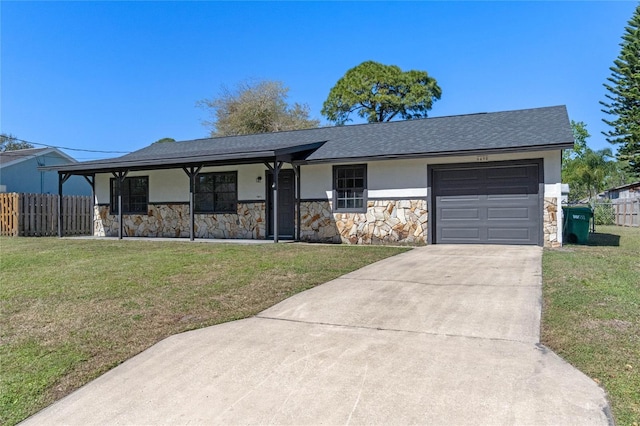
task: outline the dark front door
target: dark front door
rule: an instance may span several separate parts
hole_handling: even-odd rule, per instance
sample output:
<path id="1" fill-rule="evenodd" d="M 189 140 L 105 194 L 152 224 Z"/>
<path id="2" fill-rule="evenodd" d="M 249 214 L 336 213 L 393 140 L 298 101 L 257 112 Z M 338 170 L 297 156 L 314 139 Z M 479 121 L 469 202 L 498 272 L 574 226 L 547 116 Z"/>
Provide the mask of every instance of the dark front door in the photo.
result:
<path id="1" fill-rule="evenodd" d="M 278 207 L 277 212 L 278 218 L 278 233 L 280 238 L 293 238 L 295 227 L 295 176 L 293 170 L 280 170 L 278 180 Z M 274 177 L 273 173 L 269 172 L 266 179 L 267 183 L 268 233 L 271 238 L 274 234 L 273 183 Z"/>

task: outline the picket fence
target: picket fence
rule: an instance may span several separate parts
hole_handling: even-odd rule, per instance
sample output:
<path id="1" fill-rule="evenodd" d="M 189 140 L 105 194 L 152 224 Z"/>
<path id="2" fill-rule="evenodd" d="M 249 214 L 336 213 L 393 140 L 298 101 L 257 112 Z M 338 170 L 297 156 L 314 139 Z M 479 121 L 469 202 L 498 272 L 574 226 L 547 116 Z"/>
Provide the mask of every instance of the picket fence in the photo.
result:
<path id="1" fill-rule="evenodd" d="M 7 236 L 58 236 L 58 195 L 44 194 L 9 193 L 0 193 L 0 235 Z M 64 235 L 87 235 L 92 233 L 92 223 L 93 205 L 91 196 L 62 196 L 62 226 Z"/>

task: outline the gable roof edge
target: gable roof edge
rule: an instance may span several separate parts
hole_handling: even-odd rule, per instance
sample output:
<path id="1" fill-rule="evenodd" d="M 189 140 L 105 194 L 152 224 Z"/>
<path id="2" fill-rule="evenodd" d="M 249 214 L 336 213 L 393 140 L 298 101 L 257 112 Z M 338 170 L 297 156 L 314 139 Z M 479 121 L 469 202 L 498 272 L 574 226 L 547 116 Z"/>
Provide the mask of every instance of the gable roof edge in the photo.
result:
<path id="1" fill-rule="evenodd" d="M 34 158 L 42 156 L 49 154 L 54 153 L 67 160 L 73 163 L 78 163 L 78 161 L 72 157 L 71 157 L 57 148 L 53 147 L 48 147 L 44 148 L 29 148 L 24 150 L 39 150 L 31 154 L 24 155 L 20 156 L 14 160 L 4 163 L 0 163 L 0 167 L 4 168 L 12 166 L 28 160 Z M 2 153 L 5 155 L 11 155 L 12 152 L 25 151 L 23 150 L 17 150 L 13 151 L 6 151 Z"/>

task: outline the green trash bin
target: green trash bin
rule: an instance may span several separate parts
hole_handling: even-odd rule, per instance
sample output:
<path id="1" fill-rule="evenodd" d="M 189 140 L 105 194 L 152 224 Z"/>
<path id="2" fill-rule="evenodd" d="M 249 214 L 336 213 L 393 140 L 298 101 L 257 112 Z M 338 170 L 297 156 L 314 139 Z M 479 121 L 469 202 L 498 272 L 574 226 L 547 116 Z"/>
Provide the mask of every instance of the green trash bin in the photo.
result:
<path id="1" fill-rule="evenodd" d="M 563 235 L 564 241 L 569 243 L 588 244 L 590 221 L 593 216 L 593 212 L 591 208 L 587 207 L 563 207 L 564 219 Z"/>

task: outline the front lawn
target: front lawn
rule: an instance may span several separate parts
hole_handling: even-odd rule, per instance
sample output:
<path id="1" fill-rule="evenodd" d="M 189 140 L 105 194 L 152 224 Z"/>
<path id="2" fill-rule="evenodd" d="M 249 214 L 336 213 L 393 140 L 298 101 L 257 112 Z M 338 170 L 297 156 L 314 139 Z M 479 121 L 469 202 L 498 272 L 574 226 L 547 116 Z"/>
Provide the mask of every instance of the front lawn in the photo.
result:
<path id="1" fill-rule="evenodd" d="M 146 241 L 85 240 L 46 238 L 0 238 L 0 424 L 14 424 L 166 337 L 179 332 L 251 316 L 294 294 L 381 259 L 408 250 L 404 248 L 374 246 L 368 247 L 286 244 L 249 245 Z"/>
<path id="2" fill-rule="evenodd" d="M 597 233 L 590 236 L 590 242 L 588 246 L 568 245 L 560 249 L 545 250 L 543 257 L 544 305 L 543 309 L 542 342 L 594 380 L 603 386 L 611 403 L 617 425 L 638 425 L 640 421 L 640 229 L 609 226 L 597 226 Z"/>

